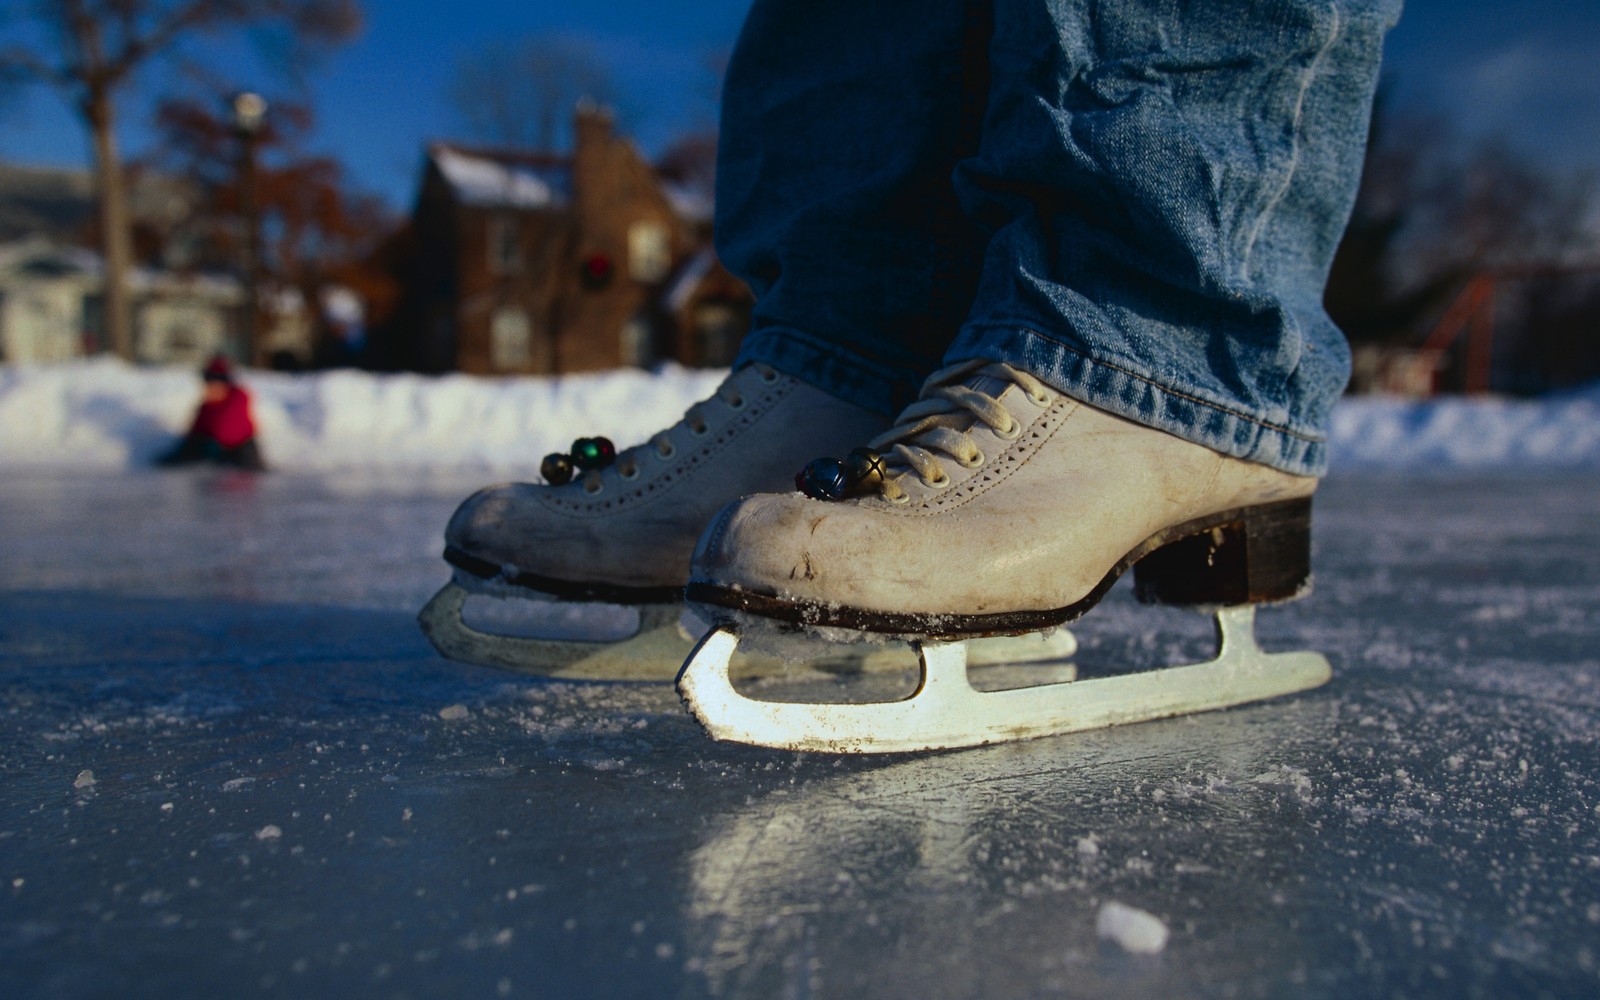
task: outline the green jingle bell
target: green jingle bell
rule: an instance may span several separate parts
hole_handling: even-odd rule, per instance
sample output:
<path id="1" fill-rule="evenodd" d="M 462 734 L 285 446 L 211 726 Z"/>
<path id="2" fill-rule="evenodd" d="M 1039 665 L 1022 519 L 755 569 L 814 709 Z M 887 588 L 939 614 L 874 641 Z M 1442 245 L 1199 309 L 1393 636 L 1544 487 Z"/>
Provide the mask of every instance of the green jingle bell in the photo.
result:
<path id="1" fill-rule="evenodd" d="M 577 468 L 585 470 L 599 469 L 610 465 L 616 458 L 616 448 L 608 438 L 598 436 L 591 438 L 580 438 L 574 441 L 571 451 L 571 460 Z"/>
<path id="2" fill-rule="evenodd" d="M 574 472 L 574 464 L 567 454 L 553 453 L 546 456 L 541 462 L 540 473 L 547 483 L 557 486 L 564 485 L 572 480 Z"/>

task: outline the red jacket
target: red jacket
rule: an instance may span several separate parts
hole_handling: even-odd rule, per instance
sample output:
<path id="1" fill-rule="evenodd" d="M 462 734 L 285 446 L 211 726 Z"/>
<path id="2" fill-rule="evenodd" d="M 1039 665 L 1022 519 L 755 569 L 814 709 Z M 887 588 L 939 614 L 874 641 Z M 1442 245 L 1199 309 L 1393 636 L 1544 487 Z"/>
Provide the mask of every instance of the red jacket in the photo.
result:
<path id="1" fill-rule="evenodd" d="M 222 400 L 215 402 L 202 402 L 197 412 L 189 434 L 214 440 L 223 448 L 235 448 L 254 438 L 254 427 L 250 412 L 250 396 L 240 385 L 229 383 L 228 393 Z"/>

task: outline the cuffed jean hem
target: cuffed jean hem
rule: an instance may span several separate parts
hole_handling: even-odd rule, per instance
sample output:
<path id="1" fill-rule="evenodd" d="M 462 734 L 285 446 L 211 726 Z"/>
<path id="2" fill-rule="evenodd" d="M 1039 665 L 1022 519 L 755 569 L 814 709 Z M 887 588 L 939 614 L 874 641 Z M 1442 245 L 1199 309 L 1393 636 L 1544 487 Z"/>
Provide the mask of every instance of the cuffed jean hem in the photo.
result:
<path id="1" fill-rule="evenodd" d="M 1216 451 L 1299 475 L 1322 476 L 1327 470 L 1327 436 L 1267 422 L 1240 409 L 1232 408 L 1156 382 L 1150 376 L 1087 356 L 1068 345 L 1032 330 L 1015 328 L 976 328 L 967 326 L 946 355 L 947 364 L 979 358 L 1000 361 L 1029 372 L 1061 392 L 1090 406 L 1178 436 Z"/>
<path id="2" fill-rule="evenodd" d="M 852 351 L 843 345 L 787 327 L 766 327 L 752 332 L 746 336 L 734 365 L 735 369 L 759 362 L 816 387 L 842 400 L 870 410 L 892 416 L 914 399 L 927 373 L 904 367 L 875 362 Z"/>

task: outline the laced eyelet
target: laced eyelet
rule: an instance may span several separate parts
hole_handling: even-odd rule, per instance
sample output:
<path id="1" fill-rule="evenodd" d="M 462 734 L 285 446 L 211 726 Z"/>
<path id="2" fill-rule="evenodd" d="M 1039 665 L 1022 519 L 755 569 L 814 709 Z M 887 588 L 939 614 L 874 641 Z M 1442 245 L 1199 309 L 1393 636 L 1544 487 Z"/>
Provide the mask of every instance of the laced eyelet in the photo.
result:
<path id="1" fill-rule="evenodd" d="M 739 411 L 745 408 L 746 402 L 745 398 L 741 395 L 732 401 L 726 401 L 728 406 L 733 410 Z"/>
<path id="2" fill-rule="evenodd" d="M 768 370 L 761 372 L 762 382 L 769 384 L 777 382 L 779 378 L 778 373 L 774 370 Z"/>
<path id="3" fill-rule="evenodd" d="M 619 475 L 621 479 L 628 481 L 636 480 L 639 476 L 640 472 L 637 466 L 631 466 L 626 469 L 619 469 Z"/>
<path id="4" fill-rule="evenodd" d="M 923 481 L 926 486 L 933 489 L 942 489 L 948 487 L 952 481 L 948 475 L 941 472 L 939 478 L 935 480 L 924 479 Z"/>
<path id="5" fill-rule="evenodd" d="M 1012 418 L 1010 426 L 1004 430 L 994 430 L 995 435 L 1002 440 L 1009 441 L 1013 441 L 1020 437 L 1023 427 L 1022 423 L 1014 418 Z"/>
<path id="6" fill-rule="evenodd" d="M 893 498 L 885 498 L 885 502 L 895 506 L 904 506 L 911 502 L 910 494 L 902 493 Z"/>
<path id="7" fill-rule="evenodd" d="M 675 456 L 676 452 L 675 446 L 669 443 L 665 448 L 659 447 L 656 450 L 657 455 L 663 459 L 670 459 Z"/>
<path id="8" fill-rule="evenodd" d="M 982 451 L 975 449 L 975 453 L 971 460 L 957 459 L 958 463 L 964 468 L 971 469 L 979 467 L 986 461 L 986 457 Z"/>
<path id="9" fill-rule="evenodd" d="M 600 494 L 604 489 L 603 484 L 597 481 L 586 481 L 583 486 L 583 490 L 585 494 L 592 496 Z"/>
<path id="10" fill-rule="evenodd" d="M 1036 405 L 1042 408 L 1046 407 L 1050 405 L 1050 399 L 1048 395 L 1042 394 L 1039 395 L 1027 394 L 1027 398 Z"/>
<path id="11" fill-rule="evenodd" d="M 689 429 L 694 436 L 698 437 L 702 437 L 709 433 L 709 425 L 702 423 L 697 426 L 691 425 Z"/>

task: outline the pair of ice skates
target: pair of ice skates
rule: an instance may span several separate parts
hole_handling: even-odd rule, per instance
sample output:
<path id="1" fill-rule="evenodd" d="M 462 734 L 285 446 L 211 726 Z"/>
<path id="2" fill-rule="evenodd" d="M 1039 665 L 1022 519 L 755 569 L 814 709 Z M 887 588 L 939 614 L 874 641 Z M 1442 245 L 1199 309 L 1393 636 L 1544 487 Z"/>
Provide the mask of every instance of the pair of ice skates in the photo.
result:
<path id="1" fill-rule="evenodd" d="M 463 503 L 445 532 L 454 578 L 421 613 L 424 630 L 445 655 L 553 676 L 643 680 L 671 678 L 691 711 L 713 737 L 782 748 L 848 752 L 906 751 L 1001 742 L 1219 708 L 1314 687 L 1329 678 L 1328 662 L 1315 653 L 1265 654 L 1253 640 L 1253 607 L 1300 596 L 1309 581 L 1310 497 L 1316 481 L 1225 456 L 1078 403 L 1010 365 L 977 361 L 938 372 L 894 425 L 759 364 L 737 371 L 678 425 L 559 486 L 520 484 L 487 488 Z M 968 682 L 968 663 L 1062 661 L 1076 648 L 1064 626 L 1094 606 L 1130 566 L 1142 601 L 1208 608 L 1216 615 L 1218 654 L 1206 663 L 1000 691 L 979 691 Z M 868 670 L 905 662 L 905 642 L 917 656 L 922 678 L 910 698 L 889 702 L 821 704 L 756 700 L 734 687 L 734 674 L 776 671 L 794 656 L 794 635 L 809 640 L 807 661 L 834 670 Z M 639 627 L 620 641 L 579 641 L 489 633 L 468 622 L 468 601 L 474 594 L 550 599 L 559 609 L 601 603 L 635 607 Z M 869 449 L 807 465 L 800 491 L 776 493 L 807 458 L 874 435 Z M 685 621 L 705 622 L 693 646 Z"/>

